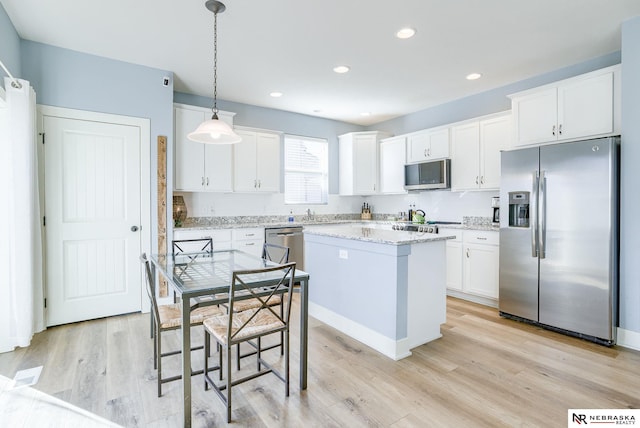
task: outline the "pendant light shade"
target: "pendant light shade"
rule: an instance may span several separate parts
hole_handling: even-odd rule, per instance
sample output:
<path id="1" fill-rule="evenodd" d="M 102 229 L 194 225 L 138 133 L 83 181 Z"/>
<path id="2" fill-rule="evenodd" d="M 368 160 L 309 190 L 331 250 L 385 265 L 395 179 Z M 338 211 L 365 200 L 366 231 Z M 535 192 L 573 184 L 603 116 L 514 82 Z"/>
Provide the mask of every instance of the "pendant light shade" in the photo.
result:
<path id="1" fill-rule="evenodd" d="M 237 135 L 229 125 L 218 118 L 217 99 L 217 17 L 218 13 L 222 13 L 226 8 L 224 4 L 216 0 L 209 0 L 204 4 L 207 9 L 214 13 L 214 86 L 212 114 L 211 119 L 207 120 L 200 124 L 196 130 L 187 135 L 188 139 L 196 142 L 208 144 L 233 144 L 241 141 L 241 137 Z"/>
<path id="2" fill-rule="evenodd" d="M 217 114 L 212 118 L 201 123 L 196 130 L 188 134 L 187 138 L 193 141 L 208 144 L 233 144 L 241 141 L 241 137 L 234 132 L 228 124 L 218 119 Z"/>

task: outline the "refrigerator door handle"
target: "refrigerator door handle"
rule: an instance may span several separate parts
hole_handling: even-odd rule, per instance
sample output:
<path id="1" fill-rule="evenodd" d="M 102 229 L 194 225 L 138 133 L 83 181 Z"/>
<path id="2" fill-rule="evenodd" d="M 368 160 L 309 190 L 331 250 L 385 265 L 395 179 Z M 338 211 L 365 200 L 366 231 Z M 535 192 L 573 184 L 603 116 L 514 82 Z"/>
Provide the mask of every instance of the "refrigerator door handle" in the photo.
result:
<path id="1" fill-rule="evenodd" d="M 539 180 L 539 201 L 540 211 L 539 209 L 540 223 L 539 240 L 540 244 L 539 253 L 541 259 L 544 259 L 546 255 L 546 205 L 547 207 L 546 198 L 546 193 L 547 181 L 545 171 L 541 171 L 541 176 Z"/>
<path id="2" fill-rule="evenodd" d="M 539 253 L 538 236 L 538 195 L 540 178 L 539 177 L 539 173 L 537 170 L 533 172 L 533 178 L 531 204 L 530 210 L 531 240 L 531 255 L 533 258 L 537 258 Z"/>

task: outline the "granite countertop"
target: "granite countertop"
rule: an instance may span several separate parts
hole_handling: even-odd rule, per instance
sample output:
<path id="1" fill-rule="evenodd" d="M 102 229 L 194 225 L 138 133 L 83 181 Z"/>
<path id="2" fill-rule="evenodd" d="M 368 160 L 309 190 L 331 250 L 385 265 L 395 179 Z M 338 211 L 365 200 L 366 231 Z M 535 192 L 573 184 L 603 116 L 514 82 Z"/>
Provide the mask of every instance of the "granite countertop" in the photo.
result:
<path id="1" fill-rule="evenodd" d="M 453 236 L 418 232 L 399 231 L 375 228 L 365 227 L 361 224 L 351 224 L 315 226 L 305 227 L 304 231 L 305 235 L 307 234 L 340 238 L 393 245 L 404 245 L 446 240 L 455 238 Z"/>
<path id="2" fill-rule="evenodd" d="M 259 227 L 298 227 L 325 226 L 345 224 L 356 224 L 369 223 L 373 225 L 389 225 L 402 222 L 393 220 L 387 220 L 388 216 L 382 215 L 376 215 L 373 220 L 360 220 L 357 215 L 317 215 L 312 219 L 308 219 L 302 216 L 295 216 L 295 222 L 282 221 L 283 216 L 248 216 L 228 217 L 198 218 L 188 219 L 183 227 L 178 227 L 173 230 L 196 230 L 219 229 L 233 229 Z M 489 218 L 477 217 L 463 217 L 463 222 L 459 224 L 438 224 L 439 229 L 454 229 L 488 231 L 499 231 L 499 226 L 492 225 Z"/>

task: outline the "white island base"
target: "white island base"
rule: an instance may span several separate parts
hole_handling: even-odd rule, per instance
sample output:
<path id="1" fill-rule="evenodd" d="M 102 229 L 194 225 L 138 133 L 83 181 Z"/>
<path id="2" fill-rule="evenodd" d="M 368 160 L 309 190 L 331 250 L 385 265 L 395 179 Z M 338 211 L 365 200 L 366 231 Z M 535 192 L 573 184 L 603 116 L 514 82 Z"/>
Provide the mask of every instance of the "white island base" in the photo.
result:
<path id="1" fill-rule="evenodd" d="M 445 248 L 446 236 L 418 234 L 410 232 L 388 231 L 343 225 L 328 229 L 326 227 L 305 229 L 305 271 L 309 272 L 314 284 L 309 293 L 309 312 L 312 316 L 395 360 L 401 359 L 411 355 L 411 349 L 441 337 L 440 326 L 446 322 L 446 261 Z"/>

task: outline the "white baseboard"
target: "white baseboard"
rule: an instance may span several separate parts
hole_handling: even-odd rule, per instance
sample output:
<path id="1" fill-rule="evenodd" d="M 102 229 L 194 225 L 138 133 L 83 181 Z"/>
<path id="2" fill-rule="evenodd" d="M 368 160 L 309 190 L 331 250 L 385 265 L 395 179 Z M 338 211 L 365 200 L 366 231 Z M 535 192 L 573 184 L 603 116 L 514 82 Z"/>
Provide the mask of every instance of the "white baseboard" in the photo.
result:
<path id="1" fill-rule="evenodd" d="M 640 351 L 640 333 L 620 328 L 617 328 L 617 335 L 616 344 L 620 346 Z"/>
<path id="2" fill-rule="evenodd" d="M 407 338 L 401 339 L 396 341 L 332 311 L 309 301 L 309 315 L 374 349 L 386 356 L 396 361 L 402 359 L 411 355 Z"/>
<path id="3" fill-rule="evenodd" d="M 449 296 L 458 298 L 491 307 L 498 308 L 498 300 L 496 299 L 486 297 L 478 296 L 451 289 L 447 289 L 447 295 Z"/>

